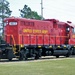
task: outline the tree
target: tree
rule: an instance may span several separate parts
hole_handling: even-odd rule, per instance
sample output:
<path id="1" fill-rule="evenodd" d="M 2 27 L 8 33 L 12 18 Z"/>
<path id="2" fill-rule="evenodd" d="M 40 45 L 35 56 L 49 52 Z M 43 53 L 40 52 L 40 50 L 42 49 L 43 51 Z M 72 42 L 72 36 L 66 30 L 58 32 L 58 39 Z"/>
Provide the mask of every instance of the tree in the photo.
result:
<path id="1" fill-rule="evenodd" d="M 9 2 L 6 0 L 0 0 L 0 21 L 2 21 L 3 29 L 4 29 L 4 21 L 3 23 L 4 18 L 9 17 L 10 16 L 12 11 L 9 9 Z M 4 31 L 5 30 L 3 30 L 3 31 Z"/>
<path id="2" fill-rule="evenodd" d="M 40 19 L 43 18 L 39 15 L 38 14 L 36 11 L 32 11 L 31 14 L 31 18 L 36 19 L 42 20 Z"/>
<path id="3" fill-rule="evenodd" d="M 19 10 L 20 12 L 21 17 L 25 18 L 36 19 L 40 19 L 43 18 L 39 15 L 38 14 L 36 11 L 32 11 L 31 8 L 26 5 L 24 5 L 24 8 Z"/>
<path id="4" fill-rule="evenodd" d="M 12 11 L 9 9 L 9 2 L 6 0 L 0 0 L 0 18 L 5 18 L 10 16 Z"/>
<path id="5" fill-rule="evenodd" d="M 30 7 L 29 7 L 26 5 L 24 5 L 24 7 L 21 11 L 20 9 L 21 15 L 20 13 L 21 17 L 30 18 L 31 14 L 31 10 Z"/>

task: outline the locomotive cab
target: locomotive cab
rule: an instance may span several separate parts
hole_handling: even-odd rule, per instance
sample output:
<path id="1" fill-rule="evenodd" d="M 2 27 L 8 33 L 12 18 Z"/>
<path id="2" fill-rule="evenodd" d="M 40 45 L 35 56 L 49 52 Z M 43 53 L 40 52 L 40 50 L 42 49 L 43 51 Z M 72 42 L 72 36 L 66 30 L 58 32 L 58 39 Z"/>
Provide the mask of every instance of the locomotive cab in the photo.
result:
<path id="1" fill-rule="evenodd" d="M 18 34 L 17 33 L 18 32 L 18 21 L 17 21 L 18 20 L 13 18 L 13 19 L 11 19 L 9 18 L 9 19 L 6 19 L 4 20 L 5 23 L 4 24 L 6 26 L 4 27 L 4 38 L 5 38 L 5 40 L 8 43 L 12 45 L 13 44 L 17 43 L 17 39 L 15 43 L 14 38 L 16 38 Z M 12 34 L 14 34 L 12 35 Z M 13 37 L 15 37 L 13 38 Z"/>
<path id="2" fill-rule="evenodd" d="M 13 57 L 15 57 L 13 49 L 13 45 L 15 45 L 14 37 L 15 39 L 17 35 L 16 32 L 18 32 L 17 28 L 18 30 L 18 21 L 13 18 L 14 19 L 7 18 L 9 19 L 5 19 L 4 22 L 4 37 L 5 38 L 1 39 L 0 48 L 0 58 L 3 59 L 7 59 L 12 60 Z M 13 35 L 12 36 L 12 34 L 13 34 Z M 17 40 L 16 41 L 17 43 Z"/>
<path id="3" fill-rule="evenodd" d="M 75 55 L 75 28 L 72 26 L 74 25 L 70 25 L 68 37 L 68 45 L 70 46 L 71 54 L 74 55 Z"/>
<path id="4" fill-rule="evenodd" d="M 69 44 L 74 46 L 75 44 L 75 28 L 73 27 L 71 27 L 70 35 Z"/>

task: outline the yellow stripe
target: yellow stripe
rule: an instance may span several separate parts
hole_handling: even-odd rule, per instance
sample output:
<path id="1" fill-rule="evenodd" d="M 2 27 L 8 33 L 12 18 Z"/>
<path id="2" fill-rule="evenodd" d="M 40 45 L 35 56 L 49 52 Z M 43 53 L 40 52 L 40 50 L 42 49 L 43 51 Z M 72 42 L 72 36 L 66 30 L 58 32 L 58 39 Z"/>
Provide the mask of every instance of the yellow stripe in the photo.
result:
<path id="1" fill-rule="evenodd" d="M 14 45 L 16 45 L 15 40 L 13 35 L 11 35 L 13 39 Z"/>

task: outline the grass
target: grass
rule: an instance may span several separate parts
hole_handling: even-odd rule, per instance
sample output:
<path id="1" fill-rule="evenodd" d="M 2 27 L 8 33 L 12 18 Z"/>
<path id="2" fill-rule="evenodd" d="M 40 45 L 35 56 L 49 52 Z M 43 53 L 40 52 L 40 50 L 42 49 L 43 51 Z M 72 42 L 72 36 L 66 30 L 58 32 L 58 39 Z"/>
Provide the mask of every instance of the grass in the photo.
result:
<path id="1" fill-rule="evenodd" d="M 64 59 L 62 58 L 61 60 L 57 59 L 58 60 L 54 60 L 50 59 L 52 60 L 48 59 L 50 60 L 38 61 L 33 61 L 27 62 L 23 61 L 19 62 L 0 62 L 0 75 L 75 75 L 75 58 L 70 59 L 72 58 L 68 59 L 70 58 Z"/>

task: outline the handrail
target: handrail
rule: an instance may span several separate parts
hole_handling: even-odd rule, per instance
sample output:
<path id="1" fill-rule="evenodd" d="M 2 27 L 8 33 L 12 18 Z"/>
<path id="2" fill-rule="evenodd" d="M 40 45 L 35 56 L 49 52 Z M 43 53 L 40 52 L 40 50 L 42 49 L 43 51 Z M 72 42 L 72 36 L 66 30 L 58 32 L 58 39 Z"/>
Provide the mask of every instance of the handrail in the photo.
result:
<path id="1" fill-rule="evenodd" d="M 15 40 L 13 35 L 11 35 L 13 39 L 14 45 L 16 45 Z"/>
<path id="2" fill-rule="evenodd" d="M 68 36 L 59 36 L 55 35 L 57 36 L 53 35 L 49 35 L 49 38 L 54 37 L 57 38 L 57 37 L 62 38 L 68 38 Z M 22 35 L 24 34 L 20 34 L 19 37 L 19 46 L 20 44 L 20 37 L 22 36 L 23 37 L 27 35 L 27 34 Z M 36 39 L 37 39 L 37 35 L 36 34 Z M 28 36 L 30 36 L 29 33 Z M 33 34 L 32 33 L 32 35 L 33 35 Z M 44 39 L 44 36 L 43 37 Z M 22 40 L 23 42 L 23 39 Z M 51 39 L 49 39 L 49 40 L 50 40 Z M 30 41 L 31 41 L 31 40 L 30 39 Z M 50 42 L 49 43 L 50 45 Z M 22 44 L 23 44 L 23 43 L 22 42 Z M 36 40 L 36 41 L 37 41 L 37 40 Z"/>
<path id="3" fill-rule="evenodd" d="M 15 45 L 16 45 L 15 40 L 13 35 L 5 35 L 7 36 L 11 36 L 13 40 L 14 44 Z"/>
<path id="4" fill-rule="evenodd" d="M 52 36 L 52 35 L 49 37 L 69 37 L 67 36 Z"/>
<path id="5" fill-rule="evenodd" d="M 54 36 L 50 35 L 52 36 L 49 35 L 49 39 L 51 37 L 63 37 L 67 38 L 69 36 L 56 36 L 52 35 Z M 13 35 L 5 35 L 7 36 L 11 36 L 13 40 L 15 46 L 16 44 L 16 43 Z M 20 44 L 20 36 L 26 36 L 28 34 L 25 35 L 19 34 L 19 46 Z M 36 36 L 37 36 L 37 35 L 36 34 Z"/>

